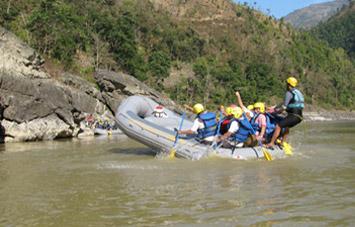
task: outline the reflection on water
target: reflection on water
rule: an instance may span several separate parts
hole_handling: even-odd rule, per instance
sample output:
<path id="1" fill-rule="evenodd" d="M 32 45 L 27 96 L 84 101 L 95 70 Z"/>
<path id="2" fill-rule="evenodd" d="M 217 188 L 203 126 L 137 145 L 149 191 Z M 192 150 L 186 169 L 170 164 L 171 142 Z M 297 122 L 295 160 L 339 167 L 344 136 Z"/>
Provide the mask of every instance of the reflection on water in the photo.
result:
<path id="1" fill-rule="evenodd" d="M 144 226 L 171 225 L 223 226 L 248 225 L 275 225 L 310 226 L 327 225 L 331 226 L 350 225 L 354 222 L 355 200 L 354 166 L 355 162 L 354 147 L 355 123 L 320 123 L 304 124 L 292 132 L 291 142 L 296 148 L 295 155 L 290 158 L 271 162 L 261 161 L 240 161 L 214 158 L 198 161 L 176 160 L 158 160 L 150 149 L 131 140 L 117 137 L 96 139 L 66 140 L 48 142 L 4 145 L 0 154 L 0 226 L 119 226 L 123 225 Z"/>

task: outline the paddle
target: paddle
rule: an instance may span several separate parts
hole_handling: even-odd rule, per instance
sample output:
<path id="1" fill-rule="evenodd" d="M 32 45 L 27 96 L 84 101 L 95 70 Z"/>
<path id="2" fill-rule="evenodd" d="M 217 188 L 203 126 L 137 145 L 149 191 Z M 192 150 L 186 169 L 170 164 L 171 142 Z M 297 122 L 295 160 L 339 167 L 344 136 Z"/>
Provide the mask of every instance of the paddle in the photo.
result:
<path id="1" fill-rule="evenodd" d="M 271 161 L 273 160 L 271 155 L 267 150 L 262 144 L 260 140 L 259 145 L 260 146 L 264 156 L 267 161 Z"/>
<path id="2" fill-rule="evenodd" d="M 278 138 L 277 142 L 279 145 L 279 147 L 283 149 L 286 155 L 291 155 L 289 156 L 293 155 L 293 150 L 292 146 L 288 143 L 286 142 L 282 142 L 281 144 L 281 142 Z"/>
<path id="3" fill-rule="evenodd" d="M 169 158 L 174 158 L 175 156 L 176 151 L 176 147 L 178 143 L 179 135 L 179 131 L 181 130 L 185 116 L 185 113 L 183 113 L 179 124 L 178 130 L 176 131 L 175 140 L 173 146 L 170 150 L 169 154 Z"/>
<path id="4" fill-rule="evenodd" d="M 293 150 L 292 146 L 288 143 L 287 142 L 283 142 L 283 148 L 286 155 L 293 155 L 293 151 L 291 150 Z"/>

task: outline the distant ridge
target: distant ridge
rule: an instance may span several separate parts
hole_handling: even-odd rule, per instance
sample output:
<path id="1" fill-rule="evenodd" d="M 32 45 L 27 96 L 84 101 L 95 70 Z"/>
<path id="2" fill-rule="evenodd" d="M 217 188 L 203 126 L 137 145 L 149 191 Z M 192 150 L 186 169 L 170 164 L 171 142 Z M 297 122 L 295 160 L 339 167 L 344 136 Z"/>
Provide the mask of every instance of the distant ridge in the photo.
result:
<path id="1" fill-rule="evenodd" d="M 355 2 L 352 2 L 349 6 L 345 7 L 335 15 L 330 18 L 326 21 L 321 23 L 315 27 L 311 30 L 314 35 L 321 39 L 327 41 L 332 48 L 343 48 L 354 61 L 355 59 Z"/>
<path id="2" fill-rule="evenodd" d="M 324 2 L 326 3 L 313 4 L 309 6 L 295 11 L 291 13 L 284 17 L 284 20 L 292 25 L 297 28 L 307 29 L 311 28 L 328 19 L 332 16 L 344 6 L 349 4 L 352 0 L 334 0 L 336 1 Z"/>

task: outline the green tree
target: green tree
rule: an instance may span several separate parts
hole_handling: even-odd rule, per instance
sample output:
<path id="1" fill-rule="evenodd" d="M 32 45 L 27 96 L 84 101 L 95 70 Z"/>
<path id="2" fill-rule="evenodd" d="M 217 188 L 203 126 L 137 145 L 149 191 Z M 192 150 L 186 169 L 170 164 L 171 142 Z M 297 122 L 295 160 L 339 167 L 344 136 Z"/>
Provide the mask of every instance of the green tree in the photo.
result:
<path id="1" fill-rule="evenodd" d="M 140 79 L 144 79 L 146 71 L 146 64 L 142 55 L 138 51 L 138 45 L 136 41 L 135 32 L 137 25 L 135 16 L 132 12 L 128 11 L 123 11 L 113 25 L 106 38 L 107 38 L 111 46 L 111 50 L 113 53 L 115 58 L 119 64 L 124 69 L 129 73 L 136 77 Z"/>
<path id="2" fill-rule="evenodd" d="M 153 76 L 158 77 L 156 78 L 160 79 L 164 78 L 168 76 L 171 64 L 171 61 L 169 57 L 165 52 L 161 51 L 156 51 L 152 53 L 149 58 L 149 69 Z"/>
<path id="3" fill-rule="evenodd" d="M 245 72 L 246 76 L 247 84 L 250 89 L 256 91 L 255 93 L 251 93 L 248 98 L 257 101 L 265 100 L 270 97 L 274 95 L 279 95 L 280 93 L 281 84 L 278 82 L 277 77 L 274 73 L 272 69 L 269 65 L 261 63 L 252 63 L 247 67 Z"/>
<path id="4" fill-rule="evenodd" d="M 29 19 L 28 28 L 31 32 L 33 36 L 33 41 L 35 48 L 39 49 L 43 53 L 47 54 L 63 62 L 68 66 L 72 61 L 77 49 L 85 49 L 87 38 L 86 34 L 81 29 L 83 20 L 80 16 L 76 15 L 75 11 L 71 5 L 57 0 L 42 0 L 38 8 L 36 8 Z"/>

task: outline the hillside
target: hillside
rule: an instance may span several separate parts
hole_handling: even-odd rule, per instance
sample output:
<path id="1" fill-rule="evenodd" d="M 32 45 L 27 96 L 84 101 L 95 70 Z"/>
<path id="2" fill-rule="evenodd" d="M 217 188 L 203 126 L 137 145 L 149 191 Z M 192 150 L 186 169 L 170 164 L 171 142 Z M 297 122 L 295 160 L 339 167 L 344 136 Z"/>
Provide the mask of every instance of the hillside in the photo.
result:
<path id="1" fill-rule="evenodd" d="M 350 5 L 342 10 L 325 22 L 320 24 L 312 30 L 312 33 L 318 37 L 328 42 L 331 47 L 336 48 L 343 48 L 349 55 L 355 61 L 355 2 L 352 2 Z"/>
<path id="2" fill-rule="evenodd" d="M 284 17 L 284 20 L 292 25 L 297 28 L 309 29 L 326 20 L 335 14 L 340 10 L 341 10 L 344 5 L 349 4 L 349 0 L 334 0 L 336 1 L 324 2 L 326 3 L 313 4 L 309 6 L 295 11 L 291 13 Z"/>
<path id="3" fill-rule="evenodd" d="M 285 79 L 291 74 L 299 78 L 308 103 L 319 106 L 353 107 L 355 68 L 344 52 L 332 49 L 306 32 L 298 32 L 285 23 L 276 21 L 272 18 L 245 6 L 235 4 L 231 1 L 221 0 L 162 0 L 86 1 L 53 0 L 33 1 L 18 0 L 6 2 L 0 2 L 0 21 L 3 26 L 12 31 L 42 54 L 46 60 L 45 68 L 54 78 L 59 77 L 61 70 L 68 70 L 94 83 L 92 76 L 97 69 L 109 69 L 126 72 L 158 90 L 167 94 L 179 103 L 191 104 L 196 101 L 211 105 L 227 104 L 235 101 L 234 90 L 240 90 L 246 103 L 262 100 L 272 104 L 282 99 Z"/>

